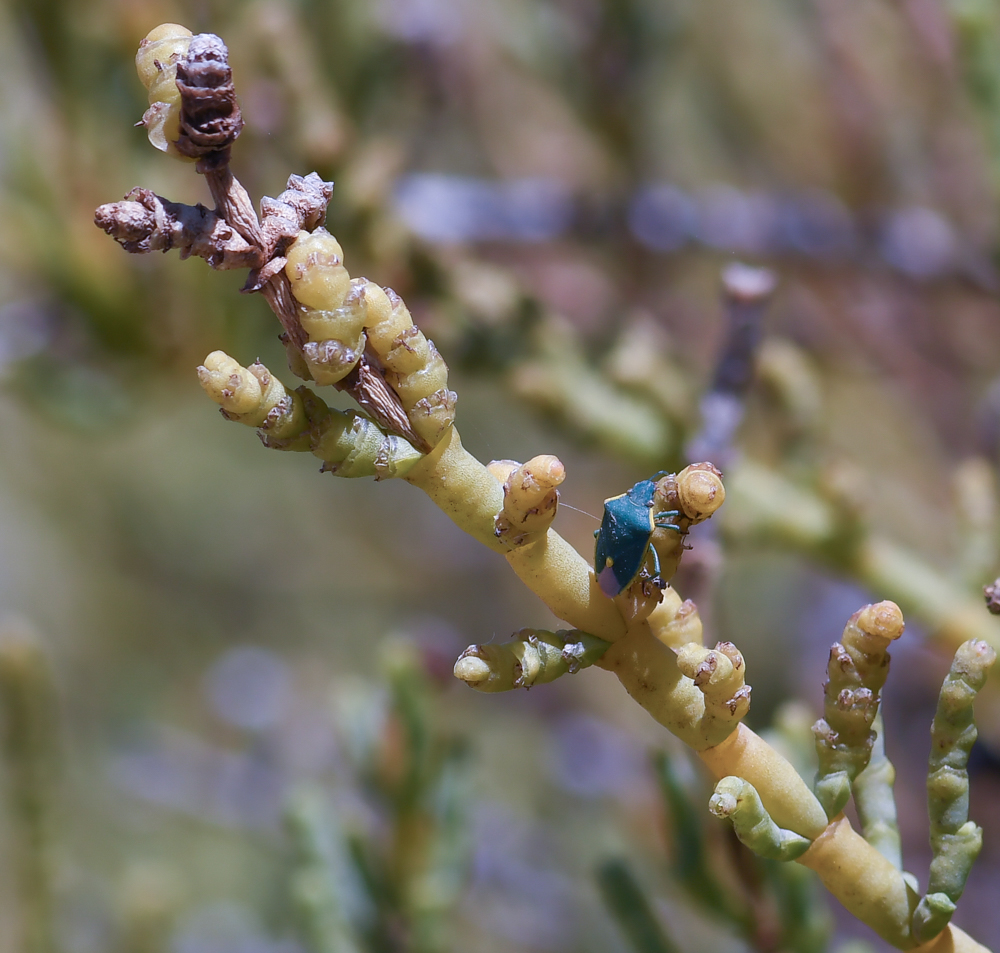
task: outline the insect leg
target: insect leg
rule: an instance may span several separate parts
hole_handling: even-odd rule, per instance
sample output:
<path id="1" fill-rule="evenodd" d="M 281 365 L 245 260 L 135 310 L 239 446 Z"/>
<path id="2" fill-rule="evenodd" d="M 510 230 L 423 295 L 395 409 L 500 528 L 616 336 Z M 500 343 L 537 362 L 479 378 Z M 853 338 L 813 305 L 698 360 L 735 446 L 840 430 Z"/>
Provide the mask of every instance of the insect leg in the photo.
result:
<path id="1" fill-rule="evenodd" d="M 657 551 L 651 544 L 647 549 L 652 553 L 654 560 L 654 565 L 655 573 L 652 579 L 653 584 L 662 589 L 666 588 L 666 584 L 661 575 L 661 569 Z"/>
<path id="2" fill-rule="evenodd" d="M 670 517 L 680 516 L 680 511 L 675 510 L 669 511 L 662 511 L 654 516 L 654 525 L 659 528 L 668 528 L 681 532 L 680 527 L 669 521 Z"/>

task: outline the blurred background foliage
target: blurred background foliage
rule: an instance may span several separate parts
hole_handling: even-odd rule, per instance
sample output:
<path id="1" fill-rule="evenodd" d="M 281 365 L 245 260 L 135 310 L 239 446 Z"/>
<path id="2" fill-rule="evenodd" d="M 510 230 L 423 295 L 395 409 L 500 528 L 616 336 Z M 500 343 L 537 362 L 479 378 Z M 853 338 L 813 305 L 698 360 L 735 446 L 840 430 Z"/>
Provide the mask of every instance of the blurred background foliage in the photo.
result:
<path id="1" fill-rule="evenodd" d="M 154 152 L 134 124 L 146 106 L 132 63 L 138 40 L 158 22 L 176 21 L 227 40 L 247 125 L 233 167 L 254 196 L 278 194 L 292 171 L 336 180 L 328 223 L 345 247 L 350 271 L 397 289 L 451 364 L 464 442 L 484 460 L 557 452 L 569 471 L 557 530 L 587 553 L 601 502 L 653 471 L 685 463 L 727 331 L 719 269 L 738 257 L 778 274 L 741 426 L 723 467 L 749 487 L 696 542 L 677 588 L 700 601 L 711 641 L 731 637 L 744 653 L 755 692 L 750 724 L 774 727 L 794 758 L 807 759 L 802 733 L 818 712 L 826 652 L 855 608 L 888 595 L 851 546 L 858 535 L 890 541 L 910 623 L 886 690 L 887 749 L 895 763 L 907 867 L 926 870 L 925 765 L 935 693 L 948 666 L 948 613 L 960 603 L 971 627 L 998 639 L 993 619 L 965 612 L 997 572 L 996 467 L 1000 433 L 997 189 L 1000 184 L 1000 12 L 990 0 L 352 0 L 8 0 L 0 6 L 0 582 L 0 664 L 6 761 L 0 773 L 0 951 L 243 953 L 366 951 L 802 951 L 882 949 L 861 926 L 836 918 L 804 869 L 757 862 L 707 816 L 708 786 L 682 753 L 603 673 L 592 670 L 524 695 L 476 696 L 449 676 L 464 645 L 555 622 L 494 555 L 478 549 L 406 484 L 330 481 L 297 457 L 265 453 L 242 429 L 224 426 L 200 393 L 192 369 L 214 348 L 282 368 L 274 321 L 262 300 L 236 294 L 243 278 L 170 256 L 130 257 L 92 226 L 93 209 L 142 184 L 175 201 L 209 201 L 193 169 Z M 972 811 L 987 839 L 955 920 L 985 944 L 1000 945 L 995 899 L 1000 881 L 1000 693 L 994 691 L 973 765 Z M 777 478 L 800 493 L 786 514 L 759 509 L 752 491 Z"/>

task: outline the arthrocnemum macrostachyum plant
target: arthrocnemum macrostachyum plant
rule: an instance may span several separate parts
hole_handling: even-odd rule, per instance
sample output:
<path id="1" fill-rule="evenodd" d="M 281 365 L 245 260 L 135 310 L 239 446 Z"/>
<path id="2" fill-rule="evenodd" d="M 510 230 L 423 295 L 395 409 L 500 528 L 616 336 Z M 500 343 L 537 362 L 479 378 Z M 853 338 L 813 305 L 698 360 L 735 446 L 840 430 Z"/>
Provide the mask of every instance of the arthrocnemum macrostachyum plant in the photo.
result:
<path id="1" fill-rule="evenodd" d="M 868 606 L 854 614 L 831 653 L 825 717 L 814 727 L 820 764 L 815 793 L 780 754 L 741 722 L 750 705 L 743 657 L 731 642 L 705 649 L 696 608 L 670 588 L 690 526 L 711 517 L 726 497 L 720 473 L 709 463 L 695 464 L 656 480 L 649 497 L 650 520 L 612 534 L 611 558 L 628 556 L 639 568 L 613 596 L 601 587 L 590 562 L 551 529 L 565 470 L 554 456 L 483 464 L 464 449 L 454 422 L 457 395 L 447 388 L 447 367 L 396 294 L 345 270 L 341 246 L 322 226 L 332 186 L 315 175 L 291 177 L 281 197 L 261 200 L 261 218 L 229 168 L 230 149 L 242 126 L 224 43 L 215 35 L 196 35 L 169 23 L 151 32 L 138 51 L 137 67 L 151 99 L 144 121 L 152 144 L 178 158 L 193 160 L 212 191 L 216 209 L 178 205 L 142 189 L 97 211 L 96 222 L 131 252 L 174 249 L 203 257 L 215 268 L 250 268 L 246 290 L 262 292 L 280 320 L 291 369 L 298 377 L 350 392 L 366 413 L 333 411 L 307 386 L 291 392 L 259 362 L 246 368 L 221 351 L 210 354 L 198 371 L 202 386 L 228 418 L 256 428 L 269 448 L 312 452 L 335 476 L 401 478 L 424 491 L 461 529 L 505 558 L 524 583 L 573 628 L 563 631 L 522 630 L 506 645 L 472 646 L 457 661 L 454 674 L 479 690 L 498 691 L 540 684 L 593 663 L 616 674 L 637 703 L 697 752 L 718 783 L 710 808 L 731 821 L 741 841 L 763 856 L 812 868 L 843 905 L 898 949 L 975 951 L 985 949 L 948 922 L 981 842 L 981 832 L 968 818 L 967 754 L 975 737 L 971 704 L 995 655 L 983 641 L 962 644 L 943 688 L 934 730 L 928 789 L 934 857 L 927 894 L 921 897 L 914 876 L 901 871 L 890 766 L 883 755 L 876 718 L 888 666 L 887 646 L 903 632 L 902 613 L 891 601 Z M 854 832 L 841 810 L 853 794 L 864 834 Z M 649 572 L 650 553 L 656 553 L 659 573 Z"/>

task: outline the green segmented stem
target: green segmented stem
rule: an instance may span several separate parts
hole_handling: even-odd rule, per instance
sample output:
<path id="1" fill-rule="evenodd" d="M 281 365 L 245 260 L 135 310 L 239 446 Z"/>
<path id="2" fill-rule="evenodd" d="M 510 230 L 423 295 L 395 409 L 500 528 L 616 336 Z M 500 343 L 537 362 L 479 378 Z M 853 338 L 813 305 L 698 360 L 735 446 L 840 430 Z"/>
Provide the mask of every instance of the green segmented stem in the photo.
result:
<path id="1" fill-rule="evenodd" d="M 851 618 L 844 630 L 841 641 L 832 646 L 828 666 L 829 679 L 825 686 L 824 716 L 813 727 L 819 765 L 816 784 L 816 794 L 830 819 L 840 813 L 850 797 L 852 783 L 868 764 L 875 738 L 872 726 L 878 709 L 880 693 L 888 674 L 889 664 L 888 646 L 903 630 L 902 614 L 894 603 L 884 602 L 865 607 Z"/>
<path id="2" fill-rule="evenodd" d="M 302 386 L 292 393 L 259 362 L 245 369 L 222 351 L 215 351 L 199 369 L 199 379 L 207 394 L 221 406 L 227 419 L 257 428 L 264 445 L 273 449 L 312 453 L 324 461 L 324 470 L 345 478 L 372 477 L 383 479 L 405 476 L 424 455 L 402 437 L 386 433 L 378 424 L 364 415 L 353 411 L 342 412 L 331 408 L 309 388 Z"/>
<path id="3" fill-rule="evenodd" d="M 760 856 L 775 860 L 787 861 L 796 859 L 810 847 L 812 841 L 793 832 L 778 827 L 767 812 L 754 786 L 742 778 L 730 776 L 718 781 L 708 809 L 718 817 L 728 818 L 732 821 L 735 833 L 741 842 Z"/>
<path id="4" fill-rule="evenodd" d="M 552 631 L 526 628 L 518 631 L 510 642 L 502 644 L 473 645 L 465 650 L 455 664 L 454 674 L 478 691 L 499 692 L 550 682 L 563 675 L 592 665 L 604 655 L 611 643 L 575 629 Z"/>
<path id="5" fill-rule="evenodd" d="M 968 819 L 969 795 L 968 758 L 977 735 L 973 711 L 974 698 L 985 683 L 988 670 L 997 657 L 995 651 L 983 641 L 970 641 L 959 647 L 942 687 L 931 732 L 931 750 L 927 783 L 931 846 L 933 852 L 927 893 L 921 900 L 913 916 L 913 933 L 921 942 L 933 938 L 947 925 L 964 888 L 970 869 L 982 847 L 982 830 Z"/>

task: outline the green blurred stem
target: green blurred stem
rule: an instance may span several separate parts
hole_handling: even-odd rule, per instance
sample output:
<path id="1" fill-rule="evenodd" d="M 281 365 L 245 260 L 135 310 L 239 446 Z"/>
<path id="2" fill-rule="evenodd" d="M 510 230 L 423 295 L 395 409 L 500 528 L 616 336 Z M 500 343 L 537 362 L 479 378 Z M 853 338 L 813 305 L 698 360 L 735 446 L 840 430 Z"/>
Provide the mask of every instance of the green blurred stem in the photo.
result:
<path id="1" fill-rule="evenodd" d="M 750 911 L 742 907 L 732 893 L 723 889 L 710 869 L 701 820 L 703 808 L 697 807 L 684 788 L 674 769 L 670 758 L 662 751 L 655 755 L 654 763 L 657 777 L 669 813 L 670 833 L 673 849 L 673 873 L 676 879 L 687 892 L 713 914 L 725 916 L 745 937 L 753 934 L 754 922 Z"/>
<path id="2" fill-rule="evenodd" d="M 468 753 L 466 745 L 457 740 L 448 744 L 435 782 L 428 792 L 427 809 L 432 826 L 427 836 L 424 865 L 412 879 L 407 892 L 408 905 L 412 916 L 414 953 L 436 953 L 454 948 L 453 911 L 464 889 L 470 854 L 467 812 L 471 797 L 469 786 Z"/>
<path id="3" fill-rule="evenodd" d="M 1000 19 L 995 4 L 987 0 L 949 0 L 944 5 L 957 39 L 958 56 L 966 89 L 970 99 L 978 111 L 991 155 L 995 185 L 1000 185 L 1000 37 Z"/>
<path id="4" fill-rule="evenodd" d="M 982 610 L 980 592 L 973 594 L 948 579 L 946 575 L 910 551 L 866 529 L 857 519 L 841 511 L 834 503 L 790 481 L 778 473 L 758 463 L 743 461 L 726 473 L 727 500 L 722 528 L 732 537 L 774 543 L 802 551 L 833 568 L 852 576 L 883 598 L 897 602 L 907 616 L 911 614 L 930 630 L 932 637 L 954 649 L 968 639 L 980 639 L 1000 649 L 1000 623 Z"/>
<path id="5" fill-rule="evenodd" d="M 768 860 L 762 860 L 761 864 L 776 899 L 781 927 L 781 949 L 794 953 L 823 953 L 827 950 L 833 923 L 816 874 L 799 864 Z"/>
<path id="6" fill-rule="evenodd" d="M 872 728 L 876 734 L 868 766 L 854 779 L 853 794 L 864 838 L 898 869 L 902 869 L 901 846 L 893 788 L 895 777 L 895 770 L 885 753 L 883 720 L 880 712 L 875 718 Z"/>
<path id="7" fill-rule="evenodd" d="M 659 921 L 655 916 L 648 898 L 625 861 L 615 859 L 602 863 L 597 870 L 597 884 L 605 905 L 615 919 L 635 953 L 679 953 L 678 949 L 666 935 Z"/>
<path id="8" fill-rule="evenodd" d="M 582 352 L 576 335 L 562 319 L 547 316 L 535 327 L 531 342 L 532 358 L 518 363 L 510 380 L 516 394 L 566 421 L 574 429 L 593 438 L 613 451 L 625 456 L 651 462 L 667 460 L 677 447 L 677 433 L 675 427 L 652 401 L 611 384 L 605 375 L 595 370 Z"/>
<path id="9" fill-rule="evenodd" d="M 464 743 L 435 730 L 429 685 L 419 657 L 410 645 L 399 643 L 391 644 L 382 657 L 391 688 L 393 709 L 404 740 L 398 779 L 386 779 L 385 789 L 393 808 L 393 837 L 386 881 L 409 929 L 409 949 L 414 953 L 440 953 L 453 947 L 453 911 L 463 889 L 469 854 L 466 814 L 471 795 L 468 789 L 468 752 Z"/>
<path id="10" fill-rule="evenodd" d="M 293 869 L 290 879 L 290 890 L 293 908 L 305 946 L 310 953 L 358 953 L 359 949 L 341 909 L 329 855 L 329 844 L 332 834 L 320 792 L 312 788 L 303 788 L 293 793 L 286 810 L 286 825 L 293 848 Z"/>
<path id="11" fill-rule="evenodd" d="M 973 456 L 962 461 L 955 467 L 953 478 L 955 505 L 957 520 L 957 559 L 952 575 L 961 584 L 978 589 L 992 575 L 992 571 L 998 561 L 998 555 L 997 494 L 996 468 L 984 457 Z"/>
<path id="12" fill-rule="evenodd" d="M 24 624 L 8 622 L 0 625 L 0 742 L 11 820 L 12 864 L 20 914 L 21 950 L 25 953 L 53 953 L 57 948 L 54 935 L 54 908 L 53 811 L 58 757 L 57 704 L 48 660 L 34 633 Z"/>

